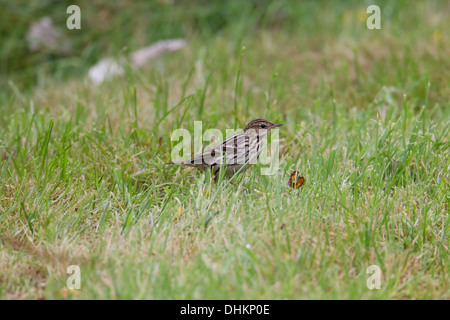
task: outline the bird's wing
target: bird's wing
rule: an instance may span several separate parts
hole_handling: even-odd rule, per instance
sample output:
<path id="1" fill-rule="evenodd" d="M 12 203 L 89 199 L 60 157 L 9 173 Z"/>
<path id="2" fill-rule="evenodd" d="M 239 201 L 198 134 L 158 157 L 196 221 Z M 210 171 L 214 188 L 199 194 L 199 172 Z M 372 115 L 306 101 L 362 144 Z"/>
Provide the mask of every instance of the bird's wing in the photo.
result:
<path id="1" fill-rule="evenodd" d="M 179 164 L 195 167 L 210 166 L 208 167 L 214 166 L 218 164 L 222 164 L 223 162 L 224 155 L 226 155 L 226 164 L 236 163 L 238 158 L 238 154 L 243 154 L 245 146 L 248 151 L 248 144 L 249 140 L 247 136 L 242 132 L 241 132 L 225 140 L 218 145 L 213 147 L 206 150 L 202 153 L 189 160 L 184 161 L 180 161 Z"/>
<path id="2" fill-rule="evenodd" d="M 226 164 L 243 164 L 249 159 L 250 137 L 243 132 L 241 132 L 225 140 L 218 145 L 212 148 L 206 150 L 202 153 L 189 160 L 174 162 L 172 164 L 179 164 L 194 167 L 202 167 L 207 166 L 211 167 L 223 163 L 224 155 L 226 160 Z"/>
<path id="3" fill-rule="evenodd" d="M 225 140 L 222 144 L 222 151 L 225 155 L 226 164 L 244 164 L 248 157 L 250 145 L 250 137 L 243 132 L 241 132 Z"/>
<path id="4" fill-rule="evenodd" d="M 213 166 L 219 163 L 221 163 L 221 145 L 223 144 L 220 144 L 216 146 L 207 150 L 191 159 L 183 162 L 183 164 L 190 166 L 196 167 Z"/>

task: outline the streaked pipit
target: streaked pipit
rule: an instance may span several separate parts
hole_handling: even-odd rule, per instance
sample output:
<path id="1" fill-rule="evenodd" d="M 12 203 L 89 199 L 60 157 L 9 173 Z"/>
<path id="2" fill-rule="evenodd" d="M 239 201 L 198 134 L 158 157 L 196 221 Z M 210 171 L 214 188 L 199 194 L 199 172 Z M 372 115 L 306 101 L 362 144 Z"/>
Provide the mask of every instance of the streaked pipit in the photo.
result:
<path id="1" fill-rule="evenodd" d="M 205 169 L 209 168 L 213 174 L 216 182 L 219 176 L 221 169 L 225 170 L 224 177 L 231 178 L 237 171 L 242 172 L 255 164 L 261 152 L 264 140 L 271 129 L 281 126 L 283 124 L 276 124 L 263 119 L 257 119 L 252 121 L 245 127 L 244 131 L 237 134 L 225 140 L 217 146 L 207 150 L 193 158 L 189 160 L 166 163 L 171 164 L 183 165 Z M 231 179 L 230 183 L 236 185 Z"/>

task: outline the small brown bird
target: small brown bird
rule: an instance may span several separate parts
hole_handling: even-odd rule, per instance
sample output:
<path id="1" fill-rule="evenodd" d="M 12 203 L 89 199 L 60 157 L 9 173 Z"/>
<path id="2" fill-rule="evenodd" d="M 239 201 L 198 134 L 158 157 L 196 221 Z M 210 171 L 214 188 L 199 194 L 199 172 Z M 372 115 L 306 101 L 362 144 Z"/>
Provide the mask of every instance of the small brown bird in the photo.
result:
<path id="1" fill-rule="evenodd" d="M 224 177 L 230 178 L 238 171 L 242 172 L 257 162 L 263 145 L 264 140 L 271 129 L 281 126 L 283 124 L 278 124 L 262 119 L 257 119 L 252 121 L 245 127 L 244 131 L 237 134 L 225 140 L 217 146 L 207 150 L 190 160 L 166 163 L 171 164 L 183 165 L 205 169 L 209 168 L 214 175 L 216 183 L 220 170 L 225 169 Z M 230 183 L 236 185 L 231 179 Z"/>

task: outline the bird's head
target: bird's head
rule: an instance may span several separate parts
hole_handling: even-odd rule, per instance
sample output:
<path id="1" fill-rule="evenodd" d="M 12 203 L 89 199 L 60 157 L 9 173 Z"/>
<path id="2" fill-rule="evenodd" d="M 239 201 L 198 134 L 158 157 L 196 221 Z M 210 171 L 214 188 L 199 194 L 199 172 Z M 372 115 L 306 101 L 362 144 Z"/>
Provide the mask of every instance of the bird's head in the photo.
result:
<path id="1" fill-rule="evenodd" d="M 250 122 L 249 122 L 247 126 L 245 127 L 244 132 L 246 132 L 249 130 L 253 130 L 257 133 L 261 132 L 259 131 L 261 130 L 265 132 L 266 133 L 270 130 L 274 128 L 282 126 L 284 124 L 274 123 L 273 123 L 267 120 L 261 119 L 256 119 Z"/>

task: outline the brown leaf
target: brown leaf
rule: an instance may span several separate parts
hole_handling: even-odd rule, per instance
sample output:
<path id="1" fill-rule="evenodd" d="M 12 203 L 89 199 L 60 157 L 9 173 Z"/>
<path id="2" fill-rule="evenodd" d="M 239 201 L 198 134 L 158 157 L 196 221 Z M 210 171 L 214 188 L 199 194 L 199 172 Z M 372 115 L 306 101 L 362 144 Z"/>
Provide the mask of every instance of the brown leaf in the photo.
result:
<path id="1" fill-rule="evenodd" d="M 294 171 L 290 174 L 289 179 L 289 186 L 292 188 L 298 189 L 304 185 L 306 180 L 305 179 L 302 175 L 301 177 L 298 171 Z"/>

